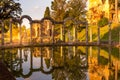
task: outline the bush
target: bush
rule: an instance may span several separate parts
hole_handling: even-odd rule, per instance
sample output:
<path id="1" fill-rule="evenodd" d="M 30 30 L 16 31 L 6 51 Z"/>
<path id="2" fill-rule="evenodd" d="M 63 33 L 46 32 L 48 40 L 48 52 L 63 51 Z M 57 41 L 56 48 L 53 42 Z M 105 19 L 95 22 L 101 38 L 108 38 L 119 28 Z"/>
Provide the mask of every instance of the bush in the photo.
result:
<path id="1" fill-rule="evenodd" d="M 108 24 L 108 18 L 104 17 L 100 19 L 97 24 L 99 27 L 103 27 Z"/>

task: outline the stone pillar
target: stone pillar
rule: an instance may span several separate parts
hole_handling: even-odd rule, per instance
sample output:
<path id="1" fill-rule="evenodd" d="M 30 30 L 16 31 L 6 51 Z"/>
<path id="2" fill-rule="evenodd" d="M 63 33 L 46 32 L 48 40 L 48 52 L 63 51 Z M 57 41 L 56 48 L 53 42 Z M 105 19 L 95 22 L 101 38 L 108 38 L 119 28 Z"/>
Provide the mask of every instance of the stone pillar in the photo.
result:
<path id="1" fill-rule="evenodd" d="M 74 40 L 72 41 L 76 41 L 77 39 L 77 28 L 76 30 L 77 26 L 76 25 L 73 27 L 74 31 L 73 29 Z"/>
<path id="2" fill-rule="evenodd" d="M 33 59 L 32 48 L 30 48 L 30 69 L 33 69 Z"/>
<path id="3" fill-rule="evenodd" d="M 30 68 L 32 71 L 33 67 L 33 59 L 32 48 L 30 48 Z"/>
<path id="4" fill-rule="evenodd" d="M 111 46 L 108 47 L 109 53 L 109 68 L 113 67 L 112 66 L 111 55 L 112 50 L 111 52 L 112 49 Z"/>
<path id="5" fill-rule="evenodd" d="M 10 19 L 9 30 L 10 28 L 10 42 L 12 45 L 12 19 Z"/>
<path id="6" fill-rule="evenodd" d="M 64 28 L 62 28 L 63 30 L 62 29 L 63 35 L 63 42 L 65 42 L 65 25 L 64 23 L 62 27 Z"/>
<path id="7" fill-rule="evenodd" d="M 32 22 L 30 22 L 30 44 L 32 44 Z"/>
<path id="8" fill-rule="evenodd" d="M 87 68 L 89 66 L 88 61 L 89 60 L 88 57 L 89 53 L 88 52 L 88 46 L 86 46 L 86 60 L 87 66 L 86 64 Z"/>
<path id="9" fill-rule="evenodd" d="M 2 45 L 4 45 L 4 22 L 2 21 L 1 23 L 2 27 L 2 32 L 1 30 L 2 34 Z"/>
<path id="10" fill-rule="evenodd" d="M 20 44 L 22 44 L 22 33 L 21 26 L 21 22 L 19 27 L 20 27 L 19 31 L 20 29 L 19 36 L 20 40 Z"/>
<path id="11" fill-rule="evenodd" d="M 43 23 L 41 23 L 40 26 L 39 30 L 40 28 L 40 43 L 42 43 L 42 33 Z"/>
<path id="12" fill-rule="evenodd" d="M 86 45 L 88 45 L 88 24 L 86 24 Z"/>
<path id="13" fill-rule="evenodd" d="M 108 24 L 109 30 L 109 45 L 111 45 L 111 41 L 112 43 L 111 38 L 111 23 Z"/>
<path id="14" fill-rule="evenodd" d="M 42 47 L 41 49 L 41 67 L 42 71 L 44 66 L 43 65 L 43 58 Z"/>
<path id="15" fill-rule="evenodd" d="M 98 66 L 100 62 L 100 47 L 98 47 L 98 57 L 97 55 L 98 61 Z"/>
<path id="16" fill-rule="evenodd" d="M 5 49 L 3 49 L 1 50 L 2 56 L 2 57 L 1 61 L 4 62 L 5 58 L 4 60 L 5 56 Z"/>
<path id="17" fill-rule="evenodd" d="M 20 49 L 19 55 L 20 53 L 20 70 L 24 70 L 22 68 L 22 49 L 20 47 L 19 51 Z"/>
<path id="18" fill-rule="evenodd" d="M 52 23 L 52 43 L 54 43 L 54 25 Z"/>
<path id="19" fill-rule="evenodd" d="M 61 36 L 60 38 L 63 42 L 63 26 L 60 26 L 60 34 Z"/>
<path id="20" fill-rule="evenodd" d="M 75 56 L 77 52 L 77 46 L 73 46 L 73 55 Z"/>
<path id="21" fill-rule="evenodd" d="M 60 46 L 60 54 L 62 58 L 63 55 L 63 46 Z"/>
<path id="22" fill-rule="evenodd" d="M 115 80 L 118 80 L 118 75 L 119 77 L 118 72 L 119 68 L 118 67 L 118 63 L 120 62 L 116 61 L 115 64 Z"/>
<path id="23" fill-rule="evenodd" d="M 92 42 L 92 28 L 90 28 L 90 42 Z"/>
<path id="24" fill-rule="evenodd" d="M 98 43 L 96 44 L 100 45 L 100 26 L 98 26 Z"/>
<path id="25" fill-rule="evenodd" d="M 13 57 L 12 50 L 10 50 L 10 69 L 13 70 Z"/>

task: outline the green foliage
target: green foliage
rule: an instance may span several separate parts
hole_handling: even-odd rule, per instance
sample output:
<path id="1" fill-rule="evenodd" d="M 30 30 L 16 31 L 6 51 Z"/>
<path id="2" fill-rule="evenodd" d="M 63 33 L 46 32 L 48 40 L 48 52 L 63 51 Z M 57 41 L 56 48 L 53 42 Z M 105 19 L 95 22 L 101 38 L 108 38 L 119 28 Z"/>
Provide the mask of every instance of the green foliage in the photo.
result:
<path id="1" fill-rule="evenodd" d="M 56 0 L 52 1 L 51 10 L 52 8 L 52 17 L 56 20 L 62 20 L 66 18 L 71 17 L 77 21 L 81 20 L 85 20 L 85 14 L 86 16 L 85 12 L 86 14 L 86 8 L 85 10 L 86 6 L 85 7 L 86 3 L 87 2 L 80 0 L 68 0 L 70 1 L 64 0 Z"/>
<path id="2" fill-rule="evenodd" d="M 99 56 L 99 63 L 102 65 L 107 65 L 108 63 L 108 59 L 103 56 Z"/>
<path id="3" fill-rule="evenodd" d="M 9 29 L 9 20 L 4 20 L 4 33 L 6 33 Z M 0 34 L 2 31 L 2 25 L 0 23 Z"/>
<path id="4" fill-rule="evenodd" d="M 86 13 L 86 8 L 85 10 L 86 6 L 86 2 L 85 2 L 82 0 L 69 0 L 68 3 L 68 7 L 69 17 L 71 17 L 75 20 L 78 21 L 82 20 L 81 21 L 87 20 L 85 19 Z"/>
<path id="5" fill-rule="evenodd" d="M 20 3 L 18 3 L 13 0 L 1 0 L 0 3 L 0 19 L 6 19 L 15 17 L 19 17 L 22 11 L 22 9 L 20 7 Z"/>
<path id="6" fill-rule="evenodd" d="M 51 16 L 54 20 L 61 21 L 65 20 L 67 18 L 71 18 L 71 20 L 67 20 L 65 24 L 66 25 L 65 29 L 65 33 L 68 32 L 68 28 L 70 30 L 77 25 L 74 24 L 78 23 L 78 25 L 80 21 L 86 21 L 86 17 L 85 19 L 86 13 L 86 1 L 80 0 L 53 0 L 51 4 L 52 4 L 51 7 Z M 79 31 L 82 31 L 80 30 L 84 28 L 80 28 L 81 26 L 78 27 Z"/>
<path id="7" fill-rule="evenodd" d="M 104 17 L 100 19 L 97 24 L 98 24 L 99 27 L 103 27 L 108 24 L 108 18 Z"/>
<path id="8" fill-rule="evenodd" d="M 55 0 L 51 2 L 51 9 L 52 11 L 51 15 L 54 20 L 60 21 L 64 19 L 65 17 L 64 16 L 67 8 L 66 7 L 66 0 Z"/>
<path id="9" fill-rule="evenodd" d="M 14 1 L 16 0 L 1 0 L 0 3 L 0 18 L 4 23 L 5 26 L 4 29 L 5 34 L 9 29 L 9 18 L 17 18 L 21 15 L 22 9 L 20 8 L 20 4 L 16 2 Z M 1 27 L 1 23 L 0 26 L 0 33 L 2 32 L 1 29 L 2 31 Z"/>
<path id="10" fill-rule="evenodd" d="M 50 17 L 50 11 L 49 7 L 46 7 L 45 14 L 44 12 L 44 17 Z"/>

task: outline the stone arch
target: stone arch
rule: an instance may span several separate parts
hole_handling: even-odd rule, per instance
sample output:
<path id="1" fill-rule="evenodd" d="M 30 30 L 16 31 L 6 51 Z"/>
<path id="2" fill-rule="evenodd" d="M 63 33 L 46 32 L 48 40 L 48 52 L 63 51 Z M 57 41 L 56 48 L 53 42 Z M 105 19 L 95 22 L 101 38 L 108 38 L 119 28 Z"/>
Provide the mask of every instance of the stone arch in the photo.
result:
<path id="1" fill-rule="evenodd" d="M 20 29 L 20 45 L 22 42 L 22 34 L 21 36 L 22 32 L 21 29 L 21 25 L 23 22 L 22 21 L 23 19 L 27 19 L 30 23 L 29 22 L 30 28 L 30 44 L 32 41 L 32 18 L 31 17 L 27 15 L 25 15 L 21 16 L 21 18 L 19 19 Z"/>
<path id="2" fill-rule="evenodd" d="M 43 70 L 45 69 L 41 69 L 41 72 L 45 74 L 49 74 L 53 72 L 54 70 L 54 68 L 52 68 L 48 71 Z"/>
<path id="3" fill-rule="evenodd" d="M 63 22 L 64 22 L 64 25 L 66 21 L 70 20 L 74 22 L 75 24 L 75 20 L 71 17 L 67 17 L 69 18 L 65 18 Z"/>
<path id="4" fill-rule="evenodd" d="M 50 20 L 53 24 L 55 21 L 50 17 L 44 17 L 46 18 L 42 18 L 40 22 L 41 23 L 45 21 L 46 20 Z"/>
<path id="5" fill-rule="evenodd" d="M 71 38 L 70 35 L 70 31 L 68 29 L 68 38 L 69 36 L 68 41 L 76 41 L 74 42 L 78 41 L 77 34 L 78 33 L 77 30 L 78 26 L 82 25 L 81 24 L 86 26 L 86 35 L 88 32 L 87 33 L 88 29 L 87 25 L 88 25 L 87 21 L 80 21 L 82 20 L 78 21 L 76 20 L 72 17 L 67 17 L 69 18 L 65 18 L 63 22 L 64 22 L 64 29 L 66 26 L 67 21 L 72 21 L 72 22 L 74 26 L 73 28 L 72 26 L 73 31 L 72 29 L 72 34 L 73 34 Z M 65 35 L 65 33 L 63 34 Z M 65 36 L 63 37 L 65 38 Z M 86 36 L 87 38 L 87 35 Z M 87 40 L 87 39 L 86 38 L 86 40 Z"/>
<path id="6" fill-rule="evenodd" d="M 49 28 L 48 26 L 47 29 L 49 31 L 45 32 L 50 35 L 49 36 L 52 38 L 49 38 L 49 41 L 53 42 L 52 43 L 56 42 L 54 41 L 58 39 L 55 38 L 55 30 L 54 29 L 56 28 L 54 28 L 56 24 L 62 24 L 63 26 L 63 21 L 56 21 L 50 17 L 45 17 L 41 19 L 40 24 L 42 24 L 42 27 L 43 25 L 43 23 L 46 22 L 46 24 L 50 24 Z M 43 28 L 44 28 L 45 27 L 43 27 Z"/>
<path id="7" fill-rule="evenodd" d="M 76 22 L 74 18 L 71 17 L 65 18 L 63 22 L 64 22 L 64 32 L 67 32 L 67 38 L 65 38 L 66 37 L 66 34 L 64 33 L 64 39 L 65 41 L 67 40 L 69 42 L 73 41 L 75 37 L 73 33 L 75 33 L 76 34 L 76 31 L 75 30 L 76 30 L 76 27 L 74 27 L 72 26 L 72 31 L 66 28 L 67 27 L 67 24 L 66 24 L 69 21 L 73 23 L 73 25 L 76 25 Z M 72 35 L 71 32 L 72 32 Z M 66 29 L 67 29 L 67 30 Z M 73 38 L 74 37 L 74 38 Z M 65 40 L 66 39 L 66 40 Z"/>
<path id="8" fill-rule="evenodd" d="M 51 24 L 63 24 L 63 21 L 56 21 L 50 17 L 44 17 L 46 18 L 42 18 L 40 22 L 42 23 L 44 20 L 49 20 L 53 23 Z"/>
<path id="9" fill-rule="evenodd" d="M 23 15 L 20 19 L 21 24 L 23 22 L 21 21 L 25 18 L 28 19 L 30 23 L 32 22 L 32 18 L 31 17 L 27 15 Z"/>

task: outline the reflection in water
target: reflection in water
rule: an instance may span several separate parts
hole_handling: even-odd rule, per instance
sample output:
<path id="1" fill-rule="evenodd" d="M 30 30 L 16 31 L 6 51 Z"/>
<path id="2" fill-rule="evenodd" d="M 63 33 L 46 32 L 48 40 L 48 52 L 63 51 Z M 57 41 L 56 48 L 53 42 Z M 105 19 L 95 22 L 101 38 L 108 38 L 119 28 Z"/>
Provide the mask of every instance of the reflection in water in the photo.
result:
<path id="1" fill-rule="evenodd" d="M 18 80 L 30 79 L 31 80 L 53 80 L 51 79 L 58 80 L 96 80 L 94 79 L 101 80 L 119 80 L 120 78 L 118 75 L 120 75 L 120 50 L 115 48 L 110 47 L 106 48 L 95 47 L 81 46 L 60 46 L 56 47 L 43 47 L 25 48 L 6 49 L 0 51 L 0 59 L 5 62 L 7 67 L 11 70 L 13 74 L 16 78 Z"/>

